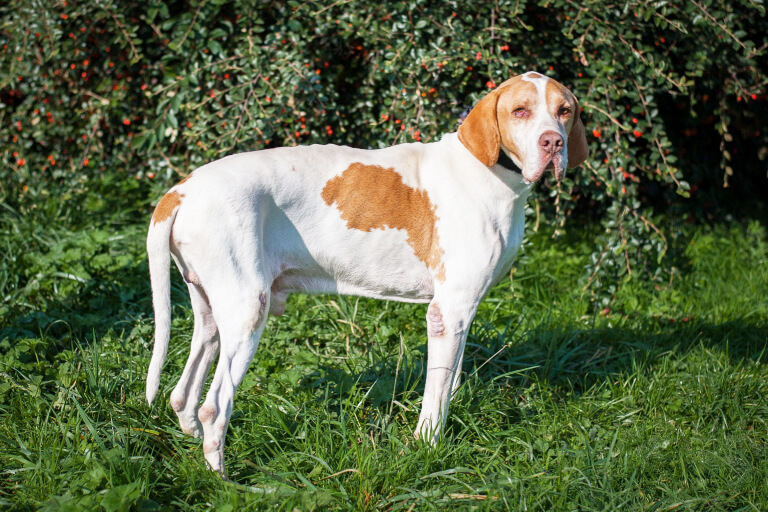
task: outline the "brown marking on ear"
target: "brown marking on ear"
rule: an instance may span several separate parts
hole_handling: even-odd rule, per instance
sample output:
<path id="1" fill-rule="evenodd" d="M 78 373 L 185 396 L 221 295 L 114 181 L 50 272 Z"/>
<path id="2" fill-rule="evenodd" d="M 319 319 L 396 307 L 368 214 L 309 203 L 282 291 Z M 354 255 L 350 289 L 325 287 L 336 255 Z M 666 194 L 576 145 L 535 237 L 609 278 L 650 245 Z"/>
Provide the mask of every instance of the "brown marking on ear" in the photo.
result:
<path id="1" fill-rule="evenodd" d="M 442 259 L 444 251 L 440 246 L 437 230 L 438 217 L 426 191 L 415 189 L 404 184 L 401 176 L 391 168 L 386 169 L 380 166 L 352 163 L 342 174 L 329 180 L 322 190 L 322 198 L 329 207 L 335 202 L 343 220 L 347 222 L 347 228 L 370 232 L 373 229 L 404 229 L 407 233 L 407 242 L 413 250 L 416 257 L 434 272 L 434 278 L 439 281 L 445 281 L 445 269 Z"/>
<path id="2" fill-rule="evenodd" d="M 162 197 L 154 211 L 152 218 L 154 224 L 164 221 L 170 217 L 175 209 L 181 204 L 181 200 L 185 194 L 181 194 L 174 190 L 166 194 Z"/>
<path id="3" fill-rule="evenodd" d="M 580 107 L 577 99 L 572 94 L 574 102 L 574 115 L 573 124 L 568 135 L 567 141 L 568 163 L 568 168 L 574 168 L 582 164 L 589 157 L 589 150 L 586 138 L 585 128 L 580 116 Z"/>
<path id="4" fill-rule="evenodd" d="M 458 129 L 458 137 L 461 143 L 479 160 L 487 167 L 493 166 L 497 162 L 500 149 L 501 141 L 496 113 L 497 103 L 499 97 L 498 90 L 488 94 L 477 103 L 467 116 Z"/>
<path id="5" fill-rule="evenodd" d="M 539 79 L 544 77 L 540 74 L 535 72 L 529 72 L 524 75 L 528 78 L 535 79 Z"/>

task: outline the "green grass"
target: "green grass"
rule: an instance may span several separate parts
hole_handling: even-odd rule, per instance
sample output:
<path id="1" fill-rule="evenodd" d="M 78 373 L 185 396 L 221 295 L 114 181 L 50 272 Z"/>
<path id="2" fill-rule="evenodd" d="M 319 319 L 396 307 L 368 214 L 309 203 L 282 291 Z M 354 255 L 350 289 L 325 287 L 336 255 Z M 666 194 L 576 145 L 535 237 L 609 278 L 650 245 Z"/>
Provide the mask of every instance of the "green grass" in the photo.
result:
<path id="1" fill-rule="evenodd" d="M 0 507 L 16 510 L 257 510 L 269 506 L 281 510 L 430 510 L 439 508 L 493 510 L 768 510 L 768 300 L 768 235 L 760 224 L 692 229 L 677 238 L 674 261 L 678 268 L 671 282 L 626 282 L 606 308 L 581 289 L 592 245 L 586 233 L 555 240 L 537 233 L 525 248 L 513 278 L 498 285 L 483 303 L 471 331 L 464 363 L 464 383 L 453 401 L 445 439 L 434 449 L 412 440 L 424 383 L 424 306 L 337 297 L 292 296 L 285 317 L 271 318 L 249 373 L 236 396 L 227 449 L 230 482 L 224 482 L 205 468 L 200 442 L 182 434 L 167 400 L 186 358 L 193 320 L 181 281 L 175 279 L 173 337 L 158 400 L 149 408 L 144 399 L 144 378 L 149 359 L 152 332 L 142 225 L 115 219 L 108 228 L 71 231 L 55 223 L 25 221 L 9 211 L 2 219 L 4 259 L 0 279 Z"/>

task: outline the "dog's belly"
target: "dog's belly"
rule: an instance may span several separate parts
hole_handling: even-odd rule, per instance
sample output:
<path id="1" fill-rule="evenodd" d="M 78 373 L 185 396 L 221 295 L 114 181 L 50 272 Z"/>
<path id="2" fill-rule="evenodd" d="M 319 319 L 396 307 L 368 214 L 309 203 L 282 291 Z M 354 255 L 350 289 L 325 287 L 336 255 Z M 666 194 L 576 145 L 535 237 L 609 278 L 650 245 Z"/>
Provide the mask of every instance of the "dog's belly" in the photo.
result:
<path id="1" fill-rule="evenodd" d="M 297 292 L 304 293 L 328 293 L 366 297 L 404 302 L 427 303 L 432 299 L 433 294 L 431 286 L 425 286 L 421 289 L 414 287 L 406 289 L 395 289 L 385 283 L 380 286 L 371 286 L 367 282 L 365 287 L 357 283 L 352 283 L 330 277 L 312 276 L 296 271 L 292 271 L 280 275 L 275 279 L 271 290 L 277 300 L 291 293 Z"/>
<path id="2" fill-rule="evenodd" d="M 278 270 L 272 288 L 273 293 L 284 294 L 293 292 L 316 293 L 335 293 L 409 302 L 430 302 L 434 292 L 432 276 L 424 263 L 418 260 L 405 239 L 405 234 L 392 229 L 368 232 L 330 233 L 317 231 L 301 234 L 294 231 L 293 241 L 286 239 L 283 231 L 283 248 L 291 247 L 296 250 L 275 252 L 269 256 Z"/>

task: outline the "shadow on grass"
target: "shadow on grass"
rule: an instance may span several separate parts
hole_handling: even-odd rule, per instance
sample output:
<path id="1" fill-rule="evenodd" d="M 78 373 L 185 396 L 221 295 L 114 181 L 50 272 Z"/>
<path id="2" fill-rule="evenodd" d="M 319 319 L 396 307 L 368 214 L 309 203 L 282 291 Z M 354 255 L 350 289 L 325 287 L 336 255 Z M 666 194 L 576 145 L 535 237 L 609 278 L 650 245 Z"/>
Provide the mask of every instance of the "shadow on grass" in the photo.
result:
<path id="1" fill-rule="evenodd" d="M 576 397 L 605 380 L 637 373 L 652 374 L 662 358 L 683 359 L 692 351 L 702 348 L 713 353 L 725 353 L 730 361 L 736 364 L 742 361 L 765 362 L 768 357 L 768 327 L 739 320 L 719 324 L 691 321 L 673 325 L 648 320 L 638 327 L 599 327 L 592 329 L 552 329 L 542 324 L 518 335 L 510 329 L 503 333 L 486 324 L 473 327 L 465 348 L 462 381 L 473 378 L 484 384 L 494 382 L 498 385 L 525 387 L 533 380 L 547 382 L 551 388 L 562 392 L 562 398 Z M 303 387 L 323 391 L 325 400 L 343 400 L 345 393 L 357 386 L 370 386 L 365 398 L 376 408 L 389 408 L 392 398 L 415 392 L 421 394 L 424 387 L 426 363 L 426 344 L 421 344 L 398 362 L 397 352 L 394 357 L 381 352 L 362 368 L 353 369 L 347 366 L 322 364 L 315 370 L 310 371 L 300 380 Z"/>

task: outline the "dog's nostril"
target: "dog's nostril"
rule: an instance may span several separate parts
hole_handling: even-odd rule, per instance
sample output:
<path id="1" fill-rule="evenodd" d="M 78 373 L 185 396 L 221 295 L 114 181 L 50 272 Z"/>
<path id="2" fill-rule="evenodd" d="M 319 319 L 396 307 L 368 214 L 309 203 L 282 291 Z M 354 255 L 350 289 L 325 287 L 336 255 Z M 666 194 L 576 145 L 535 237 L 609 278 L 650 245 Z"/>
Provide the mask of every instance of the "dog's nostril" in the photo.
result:
<path id="1" fill-rule="evenodd" d="M 544 150 L 548 152 L 554 152 L 562 150 L 563 144 L 563 140 L 561 136 L 557 132 L 551 131 L 544 132 L 540 137 L 539 142 L 540 147 Z"/>

